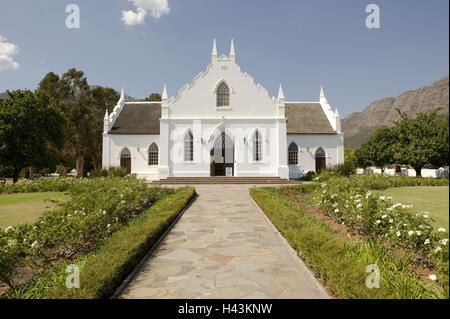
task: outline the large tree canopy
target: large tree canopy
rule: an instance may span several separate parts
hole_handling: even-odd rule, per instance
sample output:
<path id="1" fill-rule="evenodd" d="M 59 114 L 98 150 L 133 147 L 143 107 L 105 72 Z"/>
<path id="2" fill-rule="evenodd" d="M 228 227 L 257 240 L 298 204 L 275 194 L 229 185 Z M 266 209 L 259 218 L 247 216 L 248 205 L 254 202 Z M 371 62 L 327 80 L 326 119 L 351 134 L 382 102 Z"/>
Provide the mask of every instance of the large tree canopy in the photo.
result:
<path id="1" fill-rule="evenodd" d="M 363 144 L 357 152 L 358 164 L 364 167 L 371 165 L 382 166 L 390 164 L 404 164 L 412 166 L 415 170 L 417 176 L 420 176 L 422 167 L 427 164 L 431 164 L 437 166 L 448 165 L 449 160 L 449 119 L 448 115 L 438 115 L 436 110 L 428 114 L 419 113 L 415 118 L 410 118 L 404 113 L 400 113 L 401 117 L 396 123 L 394 127 L 382 127 L 377 130 L 367 143 Z"/>
<path id="2" fill-rule="evenodd" d="M 17 182 L 20 170 L 26 167 L 48 167 L 55 164 L 58 159 L 56 150 L 62 146 L 64 142 L 64 117 L 55 107 L 51 106 L 49 96 L 42 92 L 32 92 L 28 90 L 23 91 L 17 90 L 9 93 L 9 99 L 0 99 L 0 166 L 13 167 L 13 181 Z"/>
<path id="3" fill-rule="evenodd" d="M 66 119 L 66 129 L 67 137 L 62 150 L 63 155 L 70 158 L 75 165 L 77 172 L 80 177 L 85 175 L 85 167 L 91 166 L 97 169 L 101 164 L 101 154 L 103 119 L 104 113 L 107 108 L 111 112 L 119 97 L 115 90 L 98 86 L 91 89 L 83 72 L 75 69 L 71 69 L 60 77 L 52 72 L 46 75 L 39 85 L 39 90 L 44 92 L 51 97 L 51 103 L 59 110 L 60 110 Z"/>

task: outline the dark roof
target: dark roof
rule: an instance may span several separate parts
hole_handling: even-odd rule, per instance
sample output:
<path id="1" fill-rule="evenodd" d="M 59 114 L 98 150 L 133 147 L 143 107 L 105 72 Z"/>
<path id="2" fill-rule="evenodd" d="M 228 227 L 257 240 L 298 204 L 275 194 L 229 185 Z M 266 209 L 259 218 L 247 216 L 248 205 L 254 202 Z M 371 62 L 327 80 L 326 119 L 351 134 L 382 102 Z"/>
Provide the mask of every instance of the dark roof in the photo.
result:
<path id="1" fill-rule="evenodd" d="M 109 132 L 109 134 L 160 134 L 161 103 L 127 103 L 124 106 L 113 126 Z"/>
<path id="2" fill-rule="evenodd" d="M 287 121 L 287 134 L 336 134 L 322 108 L 320 103 L 293 103 L 285 102 L 285 114 Z"/>
<path id="3" fill-rule="evenodd" d="M 127 102 L 118 117 L 109 133 L 110 134 L 160 134 L 161 103 L 137 103 Z M 329 122 L 319 103 L 293 103 L 285 102 L 285 112 L 287 120 L 287 134 L 336 134 Z"/>

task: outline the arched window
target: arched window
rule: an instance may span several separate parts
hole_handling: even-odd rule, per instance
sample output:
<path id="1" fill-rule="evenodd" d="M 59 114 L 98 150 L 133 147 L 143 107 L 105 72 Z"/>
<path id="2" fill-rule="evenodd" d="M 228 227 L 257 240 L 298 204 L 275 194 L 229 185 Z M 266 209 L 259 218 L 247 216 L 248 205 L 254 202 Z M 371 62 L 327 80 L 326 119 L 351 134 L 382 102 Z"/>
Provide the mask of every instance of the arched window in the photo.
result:
<path id="1" fill-rule="evenodd" d="M 158 146 L 154 143 L 152 143 L 149 148 L 148 153 L 148 162 L 149 166 L 154 166 L 158 165 L 159 161 L 158 160 Z"/>
<path id="2" fill-rule="evenodd" d="M 131 154 L 128 148 L 124 148 L 121 153 L 121 158 L 131 158 Z"/>
<path id="3" fill-rule="evenodd" d="M 253 157 L 255 162 L 258 162 L 262 160 L 262 136 L 258 129 L 257 129 L 254 134 L 253 141 Z"/>
<path id="4" fill-rule="evenodd" d="M 323 148 L 319 147 L 316 151 L 315 155 L 316 165 L 316 172 L 319 172 L 326 169 L 326 156 L 325 152 Z"/>
<path id="5" fill-rule="evenodd" d="M 221 82 L 218 87 L 217 90 L 217 107 L 230 106 L 230 90 L 228 86 L 225 82 Z"/>
<path id="6" fill-rule="evenodd" d="M 298 147 L 296 143 L 294 142 L 293 142 L 289 145 L 288 152 L 288 164 L 291 165 L 298 165 Z"/>
<path id="7" fill-rule="evenodd" d="M 193 135 L 191 131 L 187 131 L 184 137 L 184 161 L 186 162 L 193 161 Z"/>

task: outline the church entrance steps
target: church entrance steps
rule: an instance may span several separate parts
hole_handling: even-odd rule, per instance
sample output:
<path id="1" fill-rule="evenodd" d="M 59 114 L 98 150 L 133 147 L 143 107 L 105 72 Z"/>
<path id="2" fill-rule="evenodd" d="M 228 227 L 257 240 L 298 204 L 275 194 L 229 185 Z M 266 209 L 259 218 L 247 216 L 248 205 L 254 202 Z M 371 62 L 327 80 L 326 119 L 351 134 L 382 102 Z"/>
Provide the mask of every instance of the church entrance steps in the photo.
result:
<path id="1" fill-rule="evenodd" d="M 260 177 L 262 176 L 254 177 L 219 177 L 169 177 L 168 178 L 153 182 L 153 183 L 170 184 L 283 184 L 298 184 L 298 182 L 291 180 L 283 179 L 279 177 Z"/>

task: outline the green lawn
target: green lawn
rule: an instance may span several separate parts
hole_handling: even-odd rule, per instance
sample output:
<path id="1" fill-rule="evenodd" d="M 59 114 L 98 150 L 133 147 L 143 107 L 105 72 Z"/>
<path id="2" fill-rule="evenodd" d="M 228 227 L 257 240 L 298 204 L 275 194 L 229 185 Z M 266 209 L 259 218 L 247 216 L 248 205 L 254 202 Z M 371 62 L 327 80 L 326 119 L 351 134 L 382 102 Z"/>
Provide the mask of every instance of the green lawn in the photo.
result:
<path id="1" fill-rule="evenodd" d="M 36 221 L 43 213 L 47 209 L 52 208 L 53 203 L 49 202 L 48 199 L 53 199 L 65 201 L 70 197 L 63 192 L 46 192 L 44 193 L 30 193 L 8 194 L 0 194 L 0 229 L 5 228 L 11 225 L 15 225 L 23 223 L 31 223 Z"/>
<path id="2" fill-rule="evenodd" d="M 414 206 L 413 210 L 417 212 L 425 211 L 429 212 L 435 221 L 435 225 L 439 227 L 445 227 L 448 231 L 449 227 L 449 186 L 415 186 L 413 187 L 406 187 L 392 188 L 382 191 L 377 191 L 377 193 L 387 196 L 392 196 L 392 201 L 396 203 L 399 202 L 403 204 L 410 204 Z"/>

